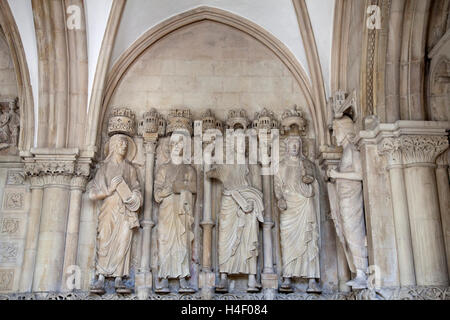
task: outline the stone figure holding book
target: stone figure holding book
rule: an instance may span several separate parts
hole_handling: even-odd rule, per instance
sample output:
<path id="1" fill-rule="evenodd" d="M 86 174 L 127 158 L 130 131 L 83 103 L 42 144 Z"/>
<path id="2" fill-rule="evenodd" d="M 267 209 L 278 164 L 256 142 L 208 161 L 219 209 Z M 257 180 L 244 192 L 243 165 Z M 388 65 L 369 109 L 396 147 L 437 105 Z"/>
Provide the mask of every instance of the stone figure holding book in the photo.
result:
<path id="1" fill-rule="evenodd" d="M 112 136 L 109 142 L 109 154 L 96 174 L 89 192 L 90 200 L 103 200 L 98 217 L 98 226 L 96 256 L 96 273 L 98 280 L 91 288 L 90 292 L 101 294 L 105 292 L 105 278 L 111 277 L 115 278 L 115 288 L 117 293 L 128 293 L 132 291 L 124 285 L 123 278 L 129 276 L 130 272 L 131 244 L 134 229 L 139 227 L 139 222 L 137 212 L 142 203 L 142 198 L 136 169 L 127 158 L 128 145 L 133 142 L 128 136 L 117 134 Z"/>

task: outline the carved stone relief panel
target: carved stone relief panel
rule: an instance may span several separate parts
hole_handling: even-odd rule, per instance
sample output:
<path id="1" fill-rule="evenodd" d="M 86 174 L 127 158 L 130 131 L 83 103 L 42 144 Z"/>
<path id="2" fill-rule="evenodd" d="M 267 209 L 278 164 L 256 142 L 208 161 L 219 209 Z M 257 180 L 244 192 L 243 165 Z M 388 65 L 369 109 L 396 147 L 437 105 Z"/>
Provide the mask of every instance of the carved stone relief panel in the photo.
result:
<path id="1" fill-rule="evenodd" d="M 23 185 L 25 179 L 23 171 L 13 170 L 11 170 L 7 172 L 6 186 L 7 185 Z"/>
<path id="2" fill-rule="evenodd" d="M 0 291 L 9 291 L 13 289 L 14 279 L 15 271 L 12 269 L 4 269 L 0 270 Z"/>
<path id="3" fill-rule="evenodd" d="M 4 210 L 8 210 L 19 211 L 24 210 L 25 206 L 25 191 L 23 190 L 5 190 L 4 196 L 3 207 Z"/>
<path id="4" fill-rule="evenodd" d="M 21 262 L 23 245 L 21 241 L 1 241 L 0 244 L 0 265 L 5 266 L 15 266 L 20 265 Z"/>
<path id="5" fill-rule="evenodd" d="M 4 236 L 8 237 L 21 235 L 20 234 L 22 230 L 23 230 L 21 218 L 8 217 L 4 217 L 0 219 L 0 236 Z"/>

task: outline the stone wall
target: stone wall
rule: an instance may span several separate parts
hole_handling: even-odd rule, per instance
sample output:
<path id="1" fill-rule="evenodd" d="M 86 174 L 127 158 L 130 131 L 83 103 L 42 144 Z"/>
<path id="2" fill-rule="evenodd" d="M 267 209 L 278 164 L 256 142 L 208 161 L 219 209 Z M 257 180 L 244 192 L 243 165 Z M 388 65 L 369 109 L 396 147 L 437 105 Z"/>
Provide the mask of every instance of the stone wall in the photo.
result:
<path id="1" fill-rule="evenodd" d="M 254 112 L 260 111 L 265 107 L 281 114 L 285 109 L 295 104 L 307 111 L 306 101 L 297 82 L 288 69 L 278 57 L 254 38 L 234 28 L 210 21 L 206 21 L 190 25 L 170 34 L 145 51 L 129 69 L 118 86 L 110 102 L 110 106 L 127 105 L 137 109 L 137 117 L 152 106 L 160 111 L 182 106 L 192 109 L 194 117 L 199 117 L 200 113 L 209 108 L 215 112 L 217 118 L 224 120 L 228 109 L 241 107 L 246 109 L 249 117 L 253 117 Z M 305 116 L 310 123 L 311 117 L 305 111 Z M 314 135 L 311 127 L 310 138 Z"/>
<path id="2" fill-rule="evenodd" d="M 16 76 L 12 59 L 11 58 L 9 48 L 3 32 L 0 27 L 0 96 L 18 96 Z"/>

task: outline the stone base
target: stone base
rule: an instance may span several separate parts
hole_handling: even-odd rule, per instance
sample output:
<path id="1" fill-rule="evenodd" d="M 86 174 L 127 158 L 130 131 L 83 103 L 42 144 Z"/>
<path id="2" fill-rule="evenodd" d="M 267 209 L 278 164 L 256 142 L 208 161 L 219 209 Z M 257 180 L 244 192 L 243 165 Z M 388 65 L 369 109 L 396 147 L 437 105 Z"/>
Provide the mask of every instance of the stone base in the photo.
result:
<path id="1" fill-rule="evenodd" d="M 137 297 L 141 300 L 147 300 L 149 296 L 152 292 L 152 274 L 149 270 L 144 272 L 140 272 L 136 273 L 135 278 L 135 292 L 137 293 Z"/>
<path id="2" fill-rule="evenodd" d="M 385 288 L 373 290 L 368 289 L 347 293 L 340 292 L 332 293 L 313 294 L 303 293 L 281 294 L 275 294 L 274 300 L 450 300 L 450 287 L 405 287 L 401 288 Z M 69 293 L 44 293 L 0 294 L 0 300 L 139 300 L 137 294 L 123 295 L 116 294 L 94 295 L 84 292 L 73 292 Z M 184 294 L 172 293 L 165 295 L 159 295 L 152 292 L 146 300 L 265 300 L 264 293 L 251 294 L 244 292 L 238 292 L 223 294 L 214 294 L 211 299 L 202 298 L 202 293 L 198 292 L 193 294 Z"/>
<path id="3" fill-rule="evenodd" d="M 205 272 L 201 271 L 199 275 L 199 288 L 214 288 L 215 286 L 215 273 L 211 272 Z"/>
<path id="4" fill-rule="evenodd" d="M 263 273 L 262 275 L 261 273 L 261 282 L 263 289 L 278 289 L 278 275 L 274 273 L 272 274 L 268 274 Z"/>

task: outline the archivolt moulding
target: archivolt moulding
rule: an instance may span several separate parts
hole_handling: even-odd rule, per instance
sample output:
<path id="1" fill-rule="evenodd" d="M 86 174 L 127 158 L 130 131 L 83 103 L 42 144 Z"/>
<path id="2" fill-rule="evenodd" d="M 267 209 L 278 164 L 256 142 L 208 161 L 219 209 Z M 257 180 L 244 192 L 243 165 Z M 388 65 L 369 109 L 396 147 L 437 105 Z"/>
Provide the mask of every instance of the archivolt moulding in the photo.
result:
<path id="1" fill-rule="evenodd" d="M 0 1 L 0 25 L 5 35 L 9 48 L 15 71 L 19 98 L 20 120 L 20 129 L 18 147 L 19 151 L 27 151 L 33 146 L 34 140 L 34 108 L 32 88 L 30 82 L 30 77 L 28 67 L 24 50 L 19 32 L 13 16 L 8 4 L 7 1 Z"/>

